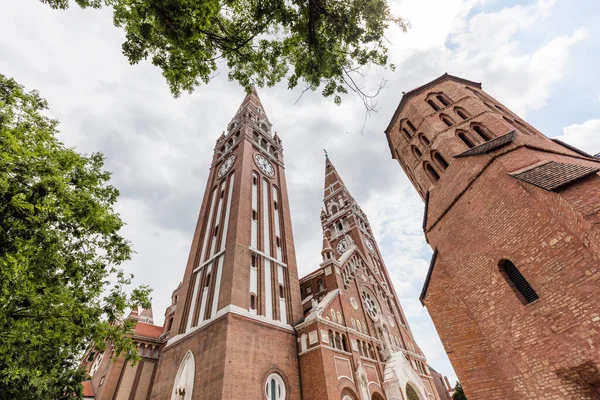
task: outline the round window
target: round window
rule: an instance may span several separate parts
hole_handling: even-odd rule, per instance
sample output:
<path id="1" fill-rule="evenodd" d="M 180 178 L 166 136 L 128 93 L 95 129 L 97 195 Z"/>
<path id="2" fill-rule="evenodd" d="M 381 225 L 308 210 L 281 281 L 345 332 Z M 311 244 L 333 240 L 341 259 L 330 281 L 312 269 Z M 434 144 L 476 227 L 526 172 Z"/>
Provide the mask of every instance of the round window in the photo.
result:
<path id="1" fill-rule="evenodd" d="M 370 317 L 374 320 L 378 319 L 379 312 L 379 308 L 377 303 L 374 297 L 368 292 L 364 290 L 363 289 L 361 296 L 367 312 Z"/>
<path id="2" fill-rule="evenodd" d="M 286 400 L 286 389 L 283 380 L 279 374 L 274 373 L 269 375 L 267 379 L 265 388 L 266 400 Z"/>

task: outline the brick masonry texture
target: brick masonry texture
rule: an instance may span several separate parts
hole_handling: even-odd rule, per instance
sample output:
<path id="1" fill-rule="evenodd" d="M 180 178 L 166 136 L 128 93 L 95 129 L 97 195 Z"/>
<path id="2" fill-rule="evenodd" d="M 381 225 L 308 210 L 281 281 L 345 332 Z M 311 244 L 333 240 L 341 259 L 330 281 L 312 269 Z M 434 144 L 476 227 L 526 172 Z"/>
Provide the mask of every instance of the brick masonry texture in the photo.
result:
<path id="1" fill-rule="evenodd" d="M 562 163 L 588 168 L 600 168 L 599 159 L 587 157 L 547 138 L 481 89 L 480 84 L 446 75 L 405 95 L 386 132 L 391 151 L 422 198 L 429 192 L 425 233 L 428 242 L 438 253 L 424 301 L 469 400 L 522 399 L 534 400 L 565 399 L 600 399 L 600 296 L 600 176 L 594 174 L 553 191 L 534 186 L 511 175 L 548 162 Z M 484 141 L 474 130 L 473 126 L 481 126 L 492 139 L 516 129 L 515 140 L 486 154 L 461 158 L 453 158 L 470 147 L 457 136 L 462 129 L 476 146 Z M 499 266 L 502 260 L 511 260 L 540 297 L 528 305 L 501 272 Z M 440 110 L 435 111 L 427 101 L 444 95 L 448 106 L 438 102 Z M 410 141 L 402 130 L 408 120 L 416 128 Z M 432 156 L 437 151 L 449 164 L 445 167 Z M 453 121 L 452 126 L 446 126 L 439 114 L 447 114 Z M 436 170 L 439 179 L 426 171 L 426 162 Z M 422 157 L 416 157 L 411 145 L 420 146 Z M 466 121 L 455 111 L 460 106 L 467 114 Z M 426 145 L 417 138 L 422 132 L 431 143 Z"/>

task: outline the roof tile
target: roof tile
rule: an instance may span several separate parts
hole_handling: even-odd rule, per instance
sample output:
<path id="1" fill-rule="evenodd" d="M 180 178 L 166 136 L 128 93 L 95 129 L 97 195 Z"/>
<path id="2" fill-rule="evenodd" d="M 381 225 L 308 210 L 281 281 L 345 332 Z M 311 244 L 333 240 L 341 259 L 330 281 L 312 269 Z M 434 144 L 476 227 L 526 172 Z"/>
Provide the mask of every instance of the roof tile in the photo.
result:
<path id="1" fill-rule="evenodd" d="M 454 158 L 457 158 L 473 156 L 485 154 L 497 149 L 510 143 L 514 140 L 516 135 L 516 131 L 514 129 L 513 131 L 472 148 L 464 152 L 454 156 Z"/>
<path id="2" fill-rule="evenodd" d="M 534 185 L 549 191 L 554 191 L 569 184 L 598 172 L 600 168 L 574 164 L 570 164 L 551 161 L 540 165 L 535 166 L 527 170 L 511 175 L 516 178 Z"/>

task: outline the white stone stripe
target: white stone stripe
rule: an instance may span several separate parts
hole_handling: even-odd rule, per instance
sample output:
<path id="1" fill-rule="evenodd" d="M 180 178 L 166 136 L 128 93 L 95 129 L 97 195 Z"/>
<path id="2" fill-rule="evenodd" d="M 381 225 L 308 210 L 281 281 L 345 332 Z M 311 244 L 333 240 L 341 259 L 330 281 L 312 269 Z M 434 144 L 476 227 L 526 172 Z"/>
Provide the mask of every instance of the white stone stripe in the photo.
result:
<path id="1" fill-rule="evenodd" d="M 234 183 L 234 173 L 232 173 L 229 179 L 229 186 L 227 203 L 226 208 L 222 233 L 222 237 L 221 242 L 220 251 L 223 251 L 225 249 L 227 233 L 228 229 L 230 213 Z"/>
<path id="2" fill-rule="evenodd" d="M 212 218 L 215 202 L 215 197 L 219 189 L 215 189 L 212 196 L 211 200 L 211 204 L 209 214 L 209 218 L 207 223 L 201 251 L 200 256 L 200 262 L 201 264 L 204 259 L 204 255 L 209 235 L 212 230 Z"/>
<path id="3" fill-rule="evenodd" d="M 220 285 L 224 260 L 224 256 L 220 256 L 218 260 L 217 267 L 217 271 L 215 271 L 216 275 L 215 288 L 213 297 L 213 301 L 211 310 L 210 319 L 216 315 L 218 305 L 220 290 Z"/>
<path id="4" fill-rule="evenodd" d="M 287 265 L 284 263 L 262 252 L 251 246 L 249 246 L 249 249 L 259 255 L 277 264 L 287 268 Z"/>
<path id="5" fill-rule="evenodd" d="M 195 308 L 196 301 L 199 288 L 198 289 L 201 272 L 199 270 L 196 274 L 196 277 L 194 281 L 194 285 L 192 299 L 190 305 L 186 327 L 186 332 L 190 329 L 192 324 Z"/>

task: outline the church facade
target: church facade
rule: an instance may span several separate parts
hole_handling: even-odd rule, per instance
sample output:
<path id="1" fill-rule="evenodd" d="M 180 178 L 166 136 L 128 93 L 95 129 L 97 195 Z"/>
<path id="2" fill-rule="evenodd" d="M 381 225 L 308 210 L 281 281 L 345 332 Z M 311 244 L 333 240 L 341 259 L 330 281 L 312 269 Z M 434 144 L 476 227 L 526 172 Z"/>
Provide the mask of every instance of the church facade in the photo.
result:
<path id="1" fill-rule="evenodd" d="M 386 131 L 390 150 L 425 203 L 423 227 L 428 242 L 434 251 L 421 299 L 428 310 L 469 400 L 600 399 L 600 268 L 600 159 L 555 139 L 548 138 L 482 89 L 481 84 L 446 74 L 404 95 Z"/>
<path id="2" fill-rule="evenodd" d="M 136 335 L 144 362 L 152 365 L 152 369 L 130 372 L 125 382 L 123 367 L 111 377 L 101 376 L 108 361 L 91 358 L 86 366 L 95 365 L 90 385 L 98 400 L 217 400 L 221 399 L 290 400 L 440 400 L 424 355 L 418 346 L 407 322 L 366 215 L 353 198 L 329 158 L 325 162 L 324 207 L 320 216 L 323 233 L 322 264 L 314 271 L 300 280 L 297 271 L 281 138 L 274 133 L 257 93 L 247 95 L 225 132 L 218 138 L 183 280 L 174 293 L 160 334 L 156 339 Z M 105 390 L 106 381 L 115 386 L 109 391 Z"/>

